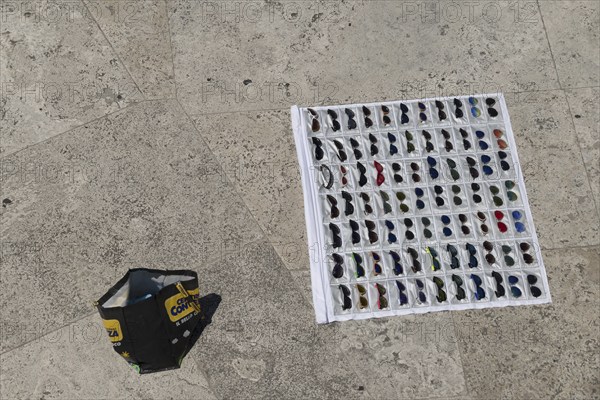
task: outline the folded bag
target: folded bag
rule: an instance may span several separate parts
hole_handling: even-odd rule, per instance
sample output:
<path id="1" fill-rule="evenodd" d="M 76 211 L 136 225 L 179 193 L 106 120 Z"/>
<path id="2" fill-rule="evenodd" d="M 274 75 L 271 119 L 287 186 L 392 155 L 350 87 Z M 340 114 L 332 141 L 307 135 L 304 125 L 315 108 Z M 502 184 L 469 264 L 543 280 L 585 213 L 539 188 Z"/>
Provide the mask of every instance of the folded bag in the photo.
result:
<path id="1" fill-rule="evenodd" d="M 106 330 L 115 351 L 125 359 L 140 374 L 179 368 L 182 360 L 193 344 L 192 335 L 201 319 L 199 297 L 198 276 L 194 271 L 184 270 L 175 270 L 171 271 L 139 268 L 132 269 L 100 298 L 96 304 Z"/>

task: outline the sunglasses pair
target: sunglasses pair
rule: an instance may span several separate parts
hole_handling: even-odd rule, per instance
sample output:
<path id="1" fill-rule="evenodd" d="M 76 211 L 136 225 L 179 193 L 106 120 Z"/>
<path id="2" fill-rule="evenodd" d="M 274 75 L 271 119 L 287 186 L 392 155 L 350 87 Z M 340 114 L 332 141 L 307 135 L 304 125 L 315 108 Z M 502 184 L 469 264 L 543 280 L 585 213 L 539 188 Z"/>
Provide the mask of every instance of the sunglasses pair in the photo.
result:
<path id="1" fill-rule="evenodd" d="M 503 200 L 500 196 L 500 190 L 497 186 L 493 185 L 490 185 L 489 188 L 490 192 L 492 195 L 492 200 L 495 206 L 499 207 L 503 206 L 504 202 Z"/>
<path id="2" fill-rule="evenodd" d="M 419 255 L 417 251 L 413 248 L 408 246 L 407 250 L 407 254 L 408 253 L 412 260 L 412 268 L 411 268 L 414 273 L 421 271 L 421 265 L 419 261 L 418 260 Z"/>
<path id="3" fill-rule="evenodd" d="M 461 277 L 457 275 L 453 274 L 451 278 L 454 283 L 456 286 L 456 299 L 460 301 L 466 298 L 466 294 L 464 288 L 462 287 L 464 283 Z"/>
<path id="4" fill-rule="evenodd" d="M 508 155 L 506 152 L 502 151 L 498 151 L 498 157 L 499 157 L 501 161 L 500 162 L 501 169 L 504 171 L 509 171 L 510 169 L 510 164 L 506 160 L 508 156 Z"/>
<path id="5" fill-rule="evenodd" d="M 508 276 L 508 282 L 510 287 L 511 295 L 516 298 L 520 298 L 522 296 L 522 292 L 520 288 L 517 286 L 519 282 L 519 278 L 513 275 Z"/>
<path id="6" fill-rule="evenodd" d="M 379 238 L 378 235 L 376 231 L 376 225 L 374 222 L 369 220 L 365 220 L 365 224 L 367 228 L 368 232 L 368 235 L 370 243 L 373 244 L 377 242 Z"/>
<path id="7" fill-rule="evenodd" d="M 321 140 L 316 137 L 312 137 L 312 142 L 315 147 L 314 153 L 315 155 L 315 159 L 319 161 L 323 159 L 324 155 L 323 145 Z"/>
<path id="8" fill-rule="evenodd" d="M 375 283 L 375 286 L 377 290 L 378 296 L 378 307 L 379 309 L 383 309 L 388 308 L 388 301 L 386 297 L 387 291 L 384 286 L 379 283 Z"/>
<path id="9" fill-rule="evenodd" d="M 427 297 L 424 291 L 425 285 L 424 287 L 424 283 L 419 279 L 416 279 L 415 281 L 417 288 L 417 295 L 419 303 L 423 304 L 427 302 Z"/>
<path id="10" fill-rule="evenodd" d="M 311 128 L 312 132 L 318 132 L 320 129 L 320 124 L 318 118 L 319 118 L 318 113 L 314 110 L 310 108 L 307 109 L 310 115 L 311 124 Z"/>
<path id="11" fill-rule="evenodd" d="M 444 215 L 439 218 L 444 226 L 442 229 L 442 233 L 443 233 L 445 237 L 449 237 L 453 235 L 453 231 L 449 225 L 451 224 L 451 220 L 449 216 L 445 215 Z"/>
<path id="12" fill-rule="evenodd" d="M 389 151 L 391 156 L 393 156 L 397 154 L 398 153 L 398 149 L 396 145 L 395 144 L 397 141 L 397 139 L 395 135 L 389 132 L 388 132 L 387 136 L 390 143 L 390 149 Z"/>
<path id="13" fill-rule="evenodd" d="M 391 221 L 387 220 L 385 220 L 385 224 L 386 228 L 390 231 L 388 234 L 388 243 L 392 244 L 397 242 L 397 238 L 395 234 L 392 232 L 395 230 L 395 226 Z"/>
<path id="14" fill-rule="evenodd" d="M 382 200 L 384 212 L 384 214 L 387 214 L 392 213 L 392 207 L 390 203 L 389 204 L 390 199 L 389 194 L 383 191 L 380 191 L 380 193 Z"/>
<path id="15" fill-rule="evenodd" d="M 366 185 L 367 184 L 366 169 L 366 168 L 362 163 L 358 162 L 357 163 L 357 168 L 359 172 L 359 186 L 362 187 Z"/>
<path id="16" fill-rule="evenodd" d="M 437 271 L 441 269 L 441 264 L 439 260 L 439 255 L 437 251 L 433 248 L 428 246 L 427 248 L 426 246 L 425 252 L 431 257 L 432 261 L 431 269 L 434 271 Z"/>
<path id="17" fill-rule="evenodd" d="M 520 220 L 524 217 L 523 216 L 522 212 L 518 210 L 514 210 L 510 213 L 514 221 L 514 225 L 516 232 L 520 233 L 524 233 L 526 231 L 526 227 L 524 223 Z"/>
<path id="18" fill-rule="evenodd" d="M 457 169 L 457 165 L 455 161 L 453 159 L 449 158 L 445 160 L 447 164 L 449 169 L 451 178 L 455 181 L 459 180 L 460 179 L 460 175 Z"/>
<path id="19" fill-rule="evenodd" d="M 425 208 L 426 207 L 425 203 L 422 199 L 424 196 L 424 190 L 421 188 L 415 188 L 415 194 L 417 197 L 416 203 L 415 204 L 417 209 L 421 210 Z"/>
<path id="20" fill-rule="evenodd" d="M 466 243 L 465 248 L 469 254 L 469 260 L 468 264 L 469 268 L 477 268 L 479 264 L 478 265 L 478 260 L 476 256 L 477 255 L 477 251 L 474 245 L 470 244 L 471 243 Z"/>
<path id="21" fill-rule="evenodd" d="M 444 110 L 445 109 L 445 105 L 441 101 L 437 100 L 435 102 L 436 107 L 438 111 L 438 117 L 440 121 L 443 121 L 447 119 L 447 116 Z"/>
<path id="22" fill-rule="evenodd" d="M 443 129 L 442 128 L 440 132 L 444 139 L 444 147 L 446 151 L 447 152 L 451 152 L 454 148 L 454 146 L 451 141 L 451 135 L 447 130 Z"/>
<path id="23" fill-rule="evenodd" d="M 393 178 L 396 183 L 402 183 L 403 181 L 403 177 L 400 175 L 401 167 L 399 163 L 393 163 L 392 165 L 392 169 L 394 172 Z"/>
<path id="24" fill-rule="evenodd" d="M 431 135 L 428 131 L 424 130 L 423 129 L 422 134 L 425 140 L 425 148 L 427 152 L 432 152 L 436 149 L 435 148 L 431 140 L 432 140 L 432 136 Z"/>
<path id="25" fill-rule="evenodd" d="M 503 281 L 503 277 L 502 276 L 499 272 L 495 271 L 493 271 L 491 275 L 494 279 L 496 284 L 496 289 L 494 292 L 496 296 L 496 297 L 500 298 L 505 296 L 506 292 L 504 286 L 502 285 Z"/>
<path id="26" fill-rule="evenodd" d="M 329 223 L 329 227 L 331 231 L 332 235 L 332 239 L 333 243 L 332 242 L 332 247 L 336 248 L 340 248 L 342 245 L 342 240 L 340 234 L 341 233 L 340 228 L 336 225 L 332 223 Z"/>
<path id="27" fill-rule="evenodd" d="M 527 276 L 527 281 L 529 285 L 530 291 L 533 297 L 537 298 L 541 296 L 543 294 L 542 293 L 541 289 L 537 286 L 535 286 L 538 280 L 537 276 L 530 274 L 528 275 Z"/>
<path id="28" fill-rule="evenodd" d="M 360 228 L 358 223 L 354 220 L 350 220 L 349 223 L 350 227 L 352 231 L 351 238 L 353 244 L 359 244 L 361 241 L 360 233 L 359 232 Z"/>
<path id="29" fill-rule="evenodd" d="M 435 197 L 434 199 L 437 207 L 439 208 L 444 207 L 445 203 L 445 201 L 443 197 L 442 196 L 444 192 L 444 191 L 443 187 L 439 185 L 435 185 L 434 187 L 434 191 Z"/>
<path id="30" fill-rule="evenodd" d="M 405 193 L 400 191 L 401 192 L 397 192 L 396 195 L 397 199 L 400 203 L 399 207 L 402 212 L 405 213 L 409 211 L 409 206 L 403 202 L 406 200 L 406 195 Z"/>
<path id="31" fill-rule="evenodd" d="M 492 98 L 487 98 L 485 101 L 488 108 L 487 107 L 488 115 L 493 118 L 494 118 L 498 116 L 498 112 L 494 107 L 496 104 L 496 100 Z"/>
<path id="32" fill-rule="evenodd" d="M 395 275 L 399 275 L 403 274 L 403 267 L 401 263 L 401 259 L 399 254 L 397 252 L 393 251 L 389 251 L 390 256 L 391 256 L 394 263 L 393 271 Z"/>
<path id="33" fill-rule="evenodd" d="M 434 180 L 438 178 L 439 177 L 439 173 L 437 169 L 434 167 L 437 165 L 437 161 L 433 157 L 429 156 L 427 158 L 427 162 L 429 165 L 429 171 L 430 177 Z"/>
<path id="34" fill-rule="evenodd" d="M 467 156 L 466 161 L 469 167 L 469 172 L 472 178 L 476 179 L 480 176 L 478 169 L 476 168 L 477 162 L 473 157 Z"/>
<path id="35" fill-rule="evenodd" d="M 339 160 L 343 162 L 347 160 L 347 155 L 344 149 L 343 143 L 342 143 L 338 140 L 333 140 L 333 142 L 335 146 L 337 149 L 337 156 Z"/>
<path id="36" fill-rule="evenodd" d="M 489 232 L 489 228 L 487 224 L 485 223 L 487 219 L 487 218 L 486 214 L 480 211 L 479 211 L 475 214 L 477 218 L 481 223 L 480 228 L 480 230 L 483 235 L 487 235 Z"/>
<path id="37" fill-rule="evenodd" d="M 500 150 L 504 150 L 508 147 L 508 143 L 503 139 L 504 133 L 502 130 L 498 129 L 494 129 L 493 132 L 494 135 L 497 140 L 497 144 Z"/>
<path id="38" fill-rule="evenodd" d="M 404 104 L 402 103 L 400 104 L 401 118 L 401 124 L 408 124 L 410 120 L 408 115 L 409 111 L 408 107 Z"/>
<path id="39" fill-rule="evenodd" d="M 470 110 L 473 117 L 477 118 L 481 116 L 481 110 L 477 107 L 478 101 L 477 99 L 473 97 L 469 97 L 468 101 L 471 106 Z"/>
<path id="40" fill-rule="evenodd" d="M 348 118 L 348 129 L 351 130 L 355 129 L 357 128 L 357 124 L 355 120 L 355 113 L 351 109 L 345 108 L 345 110 L 344 110 Z"/>
<path id="41" fill-rule="evenodd" d="M 354 155 L 357 160 L 360 160 L 363 156 L 363 155 L 359 148 L 360 146 L 359 142 L 355 139 L 354 138 L 350 138 L 350 143 L 353 150 Z"/>
<path id="42" fill-rule="evenodd" d="M 497 221 L 497 225 L 499 230 L 501 233 L 505 233 L 508 231 L 508 227 L 503 221 L 504 217 L 504 213 L 502 211 L 496 210 L 495 212 L 494 210 L 494 215 Z"/>
<path id="43" fill-rule="evenodd" d="M 356 287 L 358 294 L 359 301 L 358 306 L 359 309 L 364 309 L 369 307 L 369 305 L 367 297 L 367 289 L 362 285 L 357 283 Z"/>
<path id="44" fill-rule="evenodd" d="M 474 193 L 472 197 L 473 201 L 477 204 L 481 203 L 483 199 L 482 198 L 478 193 L 481 188 L 479 184 L 477 183 L 472 183 L 471 185 L 471 189 Z"/>
<path id="45" fill-rule="evenodd" d="M 339 279 L 343 277 L 344 273 L 344 267 L 343 269 L 344 260 L 342 256 L 336 253 L 333 253 L 332 256 L 334 262 L 334 266 L 332 270 L 332 276 L 337 279 Z"/>
<path id="46" fill-rule="evenodd" d="M 429 227 L 431 224 L 431 220 L 427 217 L 422 217 L 421 220 L 421 222 L 424 228 L 423 229 L 423 233 L 424 237 L 428 239 L 432 238 L 433 235 Z"/>
<path id="47" fill-rule="evenodd" d="M 509 201 L 513 202 L 518 201 L 518 196 L 515 190 L 512 189 L 514 189 L 516 185 L 514 181 L 508 180 L 506 182 L 505 180 L 506 195 Z"/>
<path id="48" fill-rule="evenodd" d="M 481 150 L 485 151 L 489 149 L 489 144 L 485 141 L 483 140 L 485 136 L 485 132 L 481 131 L 482 130 L 477 130 L 475 133 L 477 138 L 479 139 L 478 144 Z"/>
<path id="49" fill-rule="evenodd" d="M 461 128 L 460 127 L 459 132 L 463 140 L 463 149 L 467 151 L 472 148 L 472 145 L 470 140 L 470 136 L 468 132 L 465 129 Z"/>
<path id="50" fill-rule="evenodd" d="M 446 301 L 447 299 L 447 295 L 445 291 L 443 289 L 444 285 L 444 281 L 440 278 L 439 277 L 435 277 L 434 276 L 433 281 L 437 288 L 437 293 L 436 298 L 438 302 L 438 303 L 442 303 Z"/>
<path id="51" fill-rule="evenodd" d="M 383 174 L 383 167 L 379 162 L 375 161 L 374 162 L 374 166 L 377 172 L 376 182 L 377 186 L 380 186 L 385 182 L 385 178 Z"/>
<path id="52" fill-rule="evenodd" d="M 413 221 L 409 218 L 405 218 L 403 221 L 403 223 L 406 229 L 405 234 L 405 238 L 410 241 L 411 240 L 415 239 L 415 235 L 412 231 L 411 229 L 414 225 Z"/>
<path id="53" fill-rule="evenodd" d="M 419 174 L 417 173 L 420 169 L 419 164 L 415 162 L 412 162 L 410 165 L 412 172 L 413 170 L 412 178 L 413 182 L 418 183 L 421 181 L 421 178 Z"/>
<path id="54" fill-rule="evenodd" d="M 354 207 L 352 203 L 353 199 L 350 193 L 346 192 L 347 191 L 342 191 L 341 193 L 342 197 L 345 201 L 345 215 L 348 216 L 353 214 L 354 212 Z"/>
<path id="55" fill-rule="evenodd" d="M 387 126 L 391 124 L 391 119 L 389 115 L 390 114 L 390 110 L 388 106 L 383 105 L 381 106 L 382 120 L 384 125 Z"/>
<path id="56" fill-rule="evenodd" d="M 456 206 L 460 206 L 463 204 L 463 200 L 460 196 L 460 195 L 462 191 L 461 187 L 458 185 L 452 185 L 451 189 L 453 194 L 454 194 L 453 198 L 453 202 Z"/>
<path id="57" fill-rule="evenodd" d="M 413 153 L 416 149 L 416 148 L 413 142 L 414 138 L 413 134 L 407 130 L 406 130 L 404 134 L 406 140 L 406 144 L 407 152 L 409 153 Z"/>
<path id="58" fill-rule="evenodd" d="M 382 273 L 382 268 L 380 264 L 381 258 L 379 254 L 375 252 L 371 252 L 371 254 L 373 261 L 373 273 L 376 277 Z"/>
<path id="59" fill-rule="evenodd" d="M 402 305 L 408 304 L 408 297 L 406 293 L 406 289 L 405 285 L 401 282 L 400 281 L 396 281 L 396 285 L 398 289 L 399 295 L 399 304 Z"/>
<path id="60" fill-rule="evenodd" d="M 463 104 L 462 101 L 456 98 L 453 101 L 455 108 L 454 114 L 457 119 L 461 119 L 464 117 L 464 113 L 462 109 L 463 108 Z"/>
<path id="61" fill-rule="evenodd" d="M 427 108 L 425 104 L 421 102 L 418 102 L 419 114 L 419 118 L 422 123 L 427 122 L 427 116 L 426 112 Z"/>
<path id="62" fill-rule="evenodd" d="M 362 264 L 363 262 L 362 257 L 357 253 L 352 253 L 352 257 L 355 263 L 356 273 L 355 271 L 355 276 L 356 278 L 360 278 L 365 277 L 365 270 Z"/>
<path id="63" fill-rule="evenodd" d="M 533 257 L 529 251 L 531 248 L 530 244 L 525 242 L 523 242 L 519 244 L 520 251 L 521 249 L 523 261 L 527 264 L 531 264 L 535 261 Z"/>
<path id="64" fill-rule="evenodd" d="M 370 149 L 371 156 L 374 156 L 378 154 L 379 150 L 379 149 L 377 146 L 378 141 L 377 137 L 370 133 L 368 137 L 371 144 Z"/>
<path id="65" fill-rule="evenodd" d="M 337 200 L 334 196 L 330 195 L 327 195 L 327 199 L 330 204 L 330 211 L 331 219 L 335 219 L 335 218 L 339 217 L 340 213 L 338 207 L 337 209 L 337 204 L 338 204 Z"/>
<path id="66" fill-rule="evenodd" d="M 481 278 L 477 275 L 471 273 L 470 278 L 473 282 L 475 286 L 475 291 L 474 293 L 476 300 L 480 300 L 486 297 L 486 295 L 485 291 L 482 286 L 482 282 Z"/>
<path id="67" fill-rule="evenodd" d="M 489 165 L 491 161 L 491 157 L 489 155 L 485 154 L 480 156 L 480 158 L 483 165 L 482 168 L 484 175 L 491 176 L 494 172 L 493 168 Z"/>
<path id="68" fill-rule="evenodd" d="M 496 263 L 496 259 L 493 253 L 494 249 L 494 244 L 489 241 L 483 241 L 483 246 L 486 252 L 485 257 L 486 260 L 488 264 L 492 265 Z"/>
<path id="69" fill-rule="evenodd" d="M 364 115 L 364 119 L 365 127 L 368 128 L 372 127 L 373 125 L 373 121 L 370 119 L 371 113 L 370 109 L 365 106 L 363 106 L 362 109 Z"/>
<path id="70" fill-rule="evenodd" d="M 456 269 L 460 268 L 460 262 L 458 256 L 458 250 L 455 246 L 451 244 L 447 244 L 446 250 L 450 255 L 451 262 L 450 263 L 450 268 L 452 269 Z"/>
<path id="71" fill-rule="evenodd" d="M 364 212 L 366 215 L 371 214 L 373 213 L 373 209 L 371 205 L 370 204 L 370 200 L 371 202 L 370 196 L 366 193 L 363 192 L 359 195 L 363 202 L 364 206 Z"/>
<path id="72" fill-rule="evenodd" d="M 352 308 L 352 304 L 351 295 L 350 289 L 347 286 L 343 285 L 339 285 L 338 287 L 340 291 L 341 298 L 342 310 L 348 310 Z"/>
<path id="73" fill-rule="evenodd" d="M 333 131 L 336 132 L 340 130 L 342 129 L 338 120 L 338 114 L 334 110 L 328 109 L 327 111 Z"/>
<path id="74" fill-rule="evenodd" d="M 467 215 L 460 213 L 462 214 L 458 214 L 458 218 L 461 225 L 460 227 L 462 234 L 466 236 L 470 235 L 471 231 L 470 226 L 469 219 Z"/>
<path id="75" fill-rule="evenodd" d="M 320 167 L 321 178 L 324 186 L 326 189 L 330 189 L 332 187 L 334 182 L 333 173 L 329 167 L 323 164 Z"/>

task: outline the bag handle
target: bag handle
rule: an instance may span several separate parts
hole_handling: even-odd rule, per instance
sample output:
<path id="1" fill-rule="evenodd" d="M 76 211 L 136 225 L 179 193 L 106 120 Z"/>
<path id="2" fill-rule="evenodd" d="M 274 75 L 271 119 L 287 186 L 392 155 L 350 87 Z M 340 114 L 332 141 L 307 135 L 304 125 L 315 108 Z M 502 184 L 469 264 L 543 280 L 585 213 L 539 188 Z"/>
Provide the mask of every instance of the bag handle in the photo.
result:
<path id="1" fill-rule="evenodd" d="M 192 297 L 186 290 L 183 286 L 181 282 L 176 282 L 176 287 L 182 295 L 183 295 L 187 298 L 188 302 L 194 309 L 199 314 L 201 310 L 200 307 Z"/>

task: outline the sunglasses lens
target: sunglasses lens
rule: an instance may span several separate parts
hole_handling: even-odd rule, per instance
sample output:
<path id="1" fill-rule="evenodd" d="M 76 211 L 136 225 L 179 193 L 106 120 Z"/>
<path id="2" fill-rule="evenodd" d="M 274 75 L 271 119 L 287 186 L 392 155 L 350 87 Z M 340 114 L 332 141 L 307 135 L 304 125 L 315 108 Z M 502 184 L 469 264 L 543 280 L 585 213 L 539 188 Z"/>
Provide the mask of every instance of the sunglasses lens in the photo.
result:
<path id="1" fill-rule="evenodd" d="M 532 296 L 536 298 L 541 296 L 542 294 L 541 290 L 538 287 L 534 286 L 530 288 Z"/>
<path id="2" fill-rule="evenodd" d="M 507 225 L 502 222 L 498 222 L 498 228 L 501 233 L 505 233 L 509 230 L 508 229 Z"/>
<path id="3" fill-rule="evenodd" d="M 313 132 L 318 132 L 320 129 L 320 124 L 318 120 L 319 119 L 315 119 L 317 118 L 313 119 L 311 124 L 311 128 Z"/>
<path id="4" fill-rule="evenodd" d="M 511 286 L 510 290 L 513 297 L 518 298 L 522 296 L 522 292 L 521 291 L 518 287 L 514 286 Z"/>
<path id="5" fill-rule="evenodd" d="M 487 262 L 492 265 L 496 263 L 496 261 L 495 257 L 491 254 L 487 254 L 485 257 Z"/>
<path id="6" fill-rule="evenodd" d="M 511 191 L 508 191 L 507 194 L 508 199 L 511 201 L 517 201 L 518 199 L 518 197 L 515 192 Z"/>
<path id="7" fill-rule="evenodd" d="M 333 269 L 332 274 L 334 278 L 338 279 L 342 277 L 343 275 L 343 268 L 340 264 L 336 264 Z"/>
<path id="8" fill-rule="evenodd" d="M 406 199 L 406 195 L 402 192 L 398 192 L 397 191 L 396 196 L 399 201 L 404 201 Z"/>
<path id="9" fill-rule="evenodd" d="M 507 266 L 514 266 L 515 262 L 514 259 L 510 256 L 505 256 L 504 259 Z"/>
<path id="10" fill-rule="evenodd" d="M 409 207 L 405 204 L 401 204 L 400 207 L 401 211 L 405 213 L 409 211 Z"/>
<path id="11" fill-rule="evenodd" d="M 521 242 L 519 246 L 522 251 L 525 252 L 529 251 L 530 249 L 530 245 L 528 243 L 524 242 Z"/>
<path id="12" fill-rule="evenodd" d="M 468 264 L 470 268 L 476 268 L 478 266 L 478 262 L 477 258 L 473 255 L 472 254 L 469 258 L 469 262 Z"/>
<path id="13" fill-rule="evenodd" d="M 532 264 L 533 262 L 533 257 L 529 254 L 525 254 L 524 253 L 523 258 L 526 264 Z"/>

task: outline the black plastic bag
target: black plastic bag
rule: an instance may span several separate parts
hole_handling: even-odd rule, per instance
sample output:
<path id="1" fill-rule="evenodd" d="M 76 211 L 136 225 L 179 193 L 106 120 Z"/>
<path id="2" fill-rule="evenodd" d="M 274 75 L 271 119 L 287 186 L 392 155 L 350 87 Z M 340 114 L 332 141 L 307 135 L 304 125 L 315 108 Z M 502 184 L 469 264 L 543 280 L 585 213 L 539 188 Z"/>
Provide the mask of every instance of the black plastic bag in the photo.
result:
<path id="1" fill-rule="evenodd" d="M 193 344 L 192 335 L 201 318 L 199 296 L 198 278 L 195 272 L 187 270 L 175 270 L 171 271 L 147 269 L 132 269 L 103 296 L 99 299 L 96 304 L 115 351 L 120 355 L 135 369 L 141 374 L 179 368 L 182 360 Z"/>

